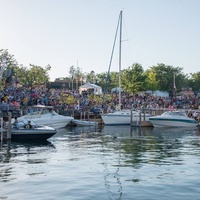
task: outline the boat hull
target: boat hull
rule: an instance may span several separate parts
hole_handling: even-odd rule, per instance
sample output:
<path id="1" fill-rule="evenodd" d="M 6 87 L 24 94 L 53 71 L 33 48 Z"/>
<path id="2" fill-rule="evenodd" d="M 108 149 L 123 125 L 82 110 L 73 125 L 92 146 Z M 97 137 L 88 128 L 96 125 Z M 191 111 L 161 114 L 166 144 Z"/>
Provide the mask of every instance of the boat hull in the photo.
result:
<path id="1" fill-rule="evenodd" d="M 41 126 L 34 128 L 30 129 L 22 128 L 17 128 L 15 127 L 11 129 L 11 140 L 22 140 L 26 141 L 29 140 L 33 141 L 32 140 L 36 141 L 45 140 L 51 137 L 57 133 L 56 129 L 53 128 L 48 126 Z"/>
<path id="2" fill-rule="evenodd" d="M 131 115 L 125 112 L 123 113 L 118 113 L 120 114 L 113 113 L 105 114 L 101 114 L 102 119 L 105 125 L 130 125 L 131 123 Z M 137 121 L 141 120 L 140 119 L 139 113 L 137 113 L 132 116 L 132 122 Z M 149 121 L 149 119 L 150 115 L 146 115 L 145 117 L 145 121 Z M 143 114 L 141 115 L 142 119 L 142 121 L 144 117 Z"/>
<path id="3" fill-rule="evenodd" d="M 43 117 L 38 118 L 34 117 L 26 116 L 21 116 L 23 117 L 19 117 L 18 120 L 32 120 L 36 123 L 41 126 L 50 126 L 56 129 L 65 127 L 66 126 L 75 118 L 68 116 L 64 116 L 54 117 L 52 116 L 43 118 Z"/>
<path id="4" fill-rule="evenodd" d="M 40 126 L 33 121 L 28 122 L 26 121 L 19 121 L 15 124 L 12 124 L 11 131 L 10 129 L 11 135 L 11 140 L 14 141 L 37 141 L 37 142 L 41 141 L 46 140 L 51 137 L 57 133 L 56 129 L 49 126 Z M 1 132 L 3 135 L 3 139 L 7 137 L 5 136 L 8 135 L 8 131 L 9 131 L 7 124 L 5 127 Z M 30 122 L 30 126 L 28 128 L 27 126 Z"/>
<path id="5" fill-rule="evenodd" d="M 153 126 L 156 127 L 195 127 L 199 124 L 194 120 L 186 119 L 169 119 L 155 118 L 151 118 L 149 119 Z"/>
<path id="6" fill-rule="evenodd" d="M 12 135 L 11 140 L 14 141 L 37 141 L 46 140 L 50 138 L 51 137 L 57 133 L 44 133 L 34 134 L 36 133 L 32 134 L 25 133 L 21 134 L 20 133 L 16 134 L 13 134 L 12 132 Z"/>
<path id="7" fill-rule="evenodd" d="M 130 125 L 130 116 L 126 115 L 128 116 L 123 116 L 123 117 L 120 115 L 116 115 L 102 114 L 101 116 L 103 121 L 105 125 Z"/>

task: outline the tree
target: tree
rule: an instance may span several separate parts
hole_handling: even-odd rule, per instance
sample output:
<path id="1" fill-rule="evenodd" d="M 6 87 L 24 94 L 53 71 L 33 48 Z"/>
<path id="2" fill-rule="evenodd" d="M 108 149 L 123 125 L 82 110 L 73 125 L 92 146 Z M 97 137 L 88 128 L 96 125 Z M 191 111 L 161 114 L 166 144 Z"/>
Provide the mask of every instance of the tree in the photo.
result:
<path id="1" fill-rule="evenodd" d="M 156 91 L 154 90 L 159 90 L 159 81 L 156 80 L 156 73 L 151 70 L 147 70 L 146 72 L 147 80 L 147 85 L 146 89 L 149 90 Z"/>
<path id="2" fill-rule="evenodd" d="M 86 82 L 95 83 L 96 77 L 95 73 L 96 72 L 92 71 L 86 75 Z"/>
<path id="3" fill-rule="evenodd" d="M 108 89 L 111 90 L 112 88 L 119 87 L 119 73 L 117 72 L 110 72 L 110 78 L 108 86 Z"/>
<path id="4" fill-rule="evenodd" d="M 75 70 L 74 66 L 71 66 L 69 69 L 69 74 L 72 81 L 72 91 L 74 88 L 74 82 Z"/>
<path id="5" fill-rule="evenodd" d="M 99 86 L 103 88 L 105 88 L 106 76 L 107 75 L 104 71 L 103 73 L 96 74 L 96 79 L 98 83 Z"/>
<path id="6" fill-rule="evenodd" d="M 28 71 L 27 67 L 25 67 L 21 65 L 17 67 L 16 67 L 14 72 L 17 80 L 21 85 L 27 85 L 27 82 L 26 77 L 28 73 Z"/>
<path id="7" fill-rule="evenodd" d="M 150 71 L 154 73 L 156 76 L 156 81 L 158 81 L 159 85 L 159 89 L 162 91 L 166 91 L 170 93 L 171 95 L 173 94 L 174 86 L 176 87 L 177 91 L 180 90 L 187 85 L 187 75 L 183 74 L 182 69 L 183 71 L 183 68 L 170 66 L 162 63 L 155 66 L 150 67 Z M 174 76 L 175 78 L 175 83 L 174 80 Z"/>
<path id="8" fill-rule="evenodd" d="M 50 71 L 51 67 L 52 66 L 48 65 L 47 66 L 43 68 L 40 66 L 30 64 L 30 69 L 27 68 L 22 66 L 15 69 L 15 73 L 16 75 L 19 79 L 21 84 L 24 85 L 32 87 L 39 85 L 42 85 L 47 83 L 48 81 L 49 83 L 49 78 L 48 71 Z"/>
<path id="9" fill-rule="evenodd" d="M 126 92 L 131 93 L 138 93 L 136 92 L 144 91 L 146 88 L 146 78 L 147 78 L 141 65 L 137 63 L 135 63 L 130 67 L 127 68 L 129 69 L 123 70 L 122 75 L 122 87 Z"/>
<path id="10" fill-rule="evenodd" d="M 80 67 L 77 67 L 75 71 L 75 75 L 76 85 L 76 89 L 78 89 L 78 82 L 79 84 L 82 80 L 84 76 L 84 74 L 82 72 Z"/>
<path id="11" fill-rule="evenodd" d="M 17 61 L 14 58 L 14 56 L 8 53 L 8 50 L 0 49 L 0 80 L 3 80 L 3 83 L 11 83 L 13 79 L 14 71 L 14 70 L 18 65 Z"/>
<path id="12" fill-rule="evenodd" d="M 200 91 L 200 72 L 196 72 L 198 73 L 190 73 L 190 78 L 188 80 L 188 86 L 192 88 L 193 90 L 193 91 L 197 92 Z"/>

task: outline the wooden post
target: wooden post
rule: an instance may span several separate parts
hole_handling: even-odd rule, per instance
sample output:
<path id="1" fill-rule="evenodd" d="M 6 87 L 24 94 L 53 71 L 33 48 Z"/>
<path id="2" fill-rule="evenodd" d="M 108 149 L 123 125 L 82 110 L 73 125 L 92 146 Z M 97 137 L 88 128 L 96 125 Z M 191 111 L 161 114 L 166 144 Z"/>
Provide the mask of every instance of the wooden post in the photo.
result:
<path id="1" fill-rule="evenodd" d="M 84 114 L 84 118 L 83 118 L 85 121 L 85 111 Z"/>
<path id="2" fill-rule="evenodd" d="M 88 121 L 90 117 L 89 115 L 89 111 L 87 112 L 88 114 L 88 119 L 87 117 Z"/>
<path id="3" fill-rule="evenodd" d="M 3 117 L 1 117 L 1 141 L 3 141 Z"/>
<path id="4" fill-rule="evenodd" d="M 20 109 L 20 116 L 23 116 L 23 111 L 24 110 Z"/>
<path id="5" fill-rule="evenodd" d="M 11 127 L 12 129 L 11 121 L 12 113 L 10 112 L 8 112 L 8 126 L 7 135 L 7 139 L 11 139 Z"/>
<path id="6" fill-rule="evenodd" d="M 141 126 L 141 124 L 142 114 L 140 110 L 139 121 Z"/>
<path id="7" fill-rule="evenodd" d="M 132 109 L 131 112 L 130 124 L 132 124 L 133 114 Z"/>
<path id="8" fill-rule="evenodd" d="M 144 110 L 143 116 L 143 120 L 146 121 L 145 119 L 146 117 L 146 110 Z"/>
<path id="9" fill-rule="evenodd" d="M 82 111 L 80 114 L 80 120 L 82 120 Z"/>

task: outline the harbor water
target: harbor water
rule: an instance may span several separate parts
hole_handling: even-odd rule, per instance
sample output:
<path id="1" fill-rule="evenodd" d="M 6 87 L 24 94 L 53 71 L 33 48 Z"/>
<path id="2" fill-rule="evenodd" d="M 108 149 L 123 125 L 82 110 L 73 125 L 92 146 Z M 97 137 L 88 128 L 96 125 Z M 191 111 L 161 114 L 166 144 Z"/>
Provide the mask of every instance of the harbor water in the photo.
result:
<path id="1" fill-rule="evenodd" d="M 0 199 L 11 200 L 53 200 L 57 199 L 62 200 L 127 200 L 131 199 L 142 200 L 186 200 L 190 199 L 195 200 L 200 199 L 200 128 L 165 128 L 165 129 L 145 127 L 139 128 L 127 126 L 103 126 L 101 127 L 70 127 L 58 129 L 58 133 L 46 142 L 28 143 L 16 143 L 8 141 L 4 141 L 1 145 L 0 154 Z"/>

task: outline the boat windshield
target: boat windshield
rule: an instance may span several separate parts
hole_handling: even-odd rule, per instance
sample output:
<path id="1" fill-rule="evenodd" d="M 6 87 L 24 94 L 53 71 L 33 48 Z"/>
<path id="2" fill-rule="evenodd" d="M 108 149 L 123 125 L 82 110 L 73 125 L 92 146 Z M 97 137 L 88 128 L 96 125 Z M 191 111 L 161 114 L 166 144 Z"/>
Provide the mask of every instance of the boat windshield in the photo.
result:
<path id="1" fill-rule="evenodd" d="M 26 120 L 22 121 L 20 121 L 15 125 L 12 124 L 12 126 L 17 128 L 20 129 L 25 127 L 25 125 L 29 122 Z M 31 121 L 31 125 L 34 127 L 35 127 L 39 126 L 33 121 Z"/>
<path id="2" fill-rule="evenodd" d="M 165 111 L 162 115 L 164 116 L 166 115 L 175 116 L 187 116 L 185 112 L 179 111 L 168 111 L 166 113 Z"/>
<path id="3" fill-rule="evenodd" d="M 15 127 L 17 127 L 19 129 L 24 127 L 25 125 L 26 124 L 22 121 L 20 121 L 16 124 L 12 126 Z"/>
<path id="4" fill-rule="evenodd" d="M 29 113 L 28 114 L 28 115 L 35 116 L 43 115 L 44 116 L 55 116 L 59 115 L 59 114 L 52 110 L 42 109 L 38 109 L 40 110 L 35 110 Z"/>

